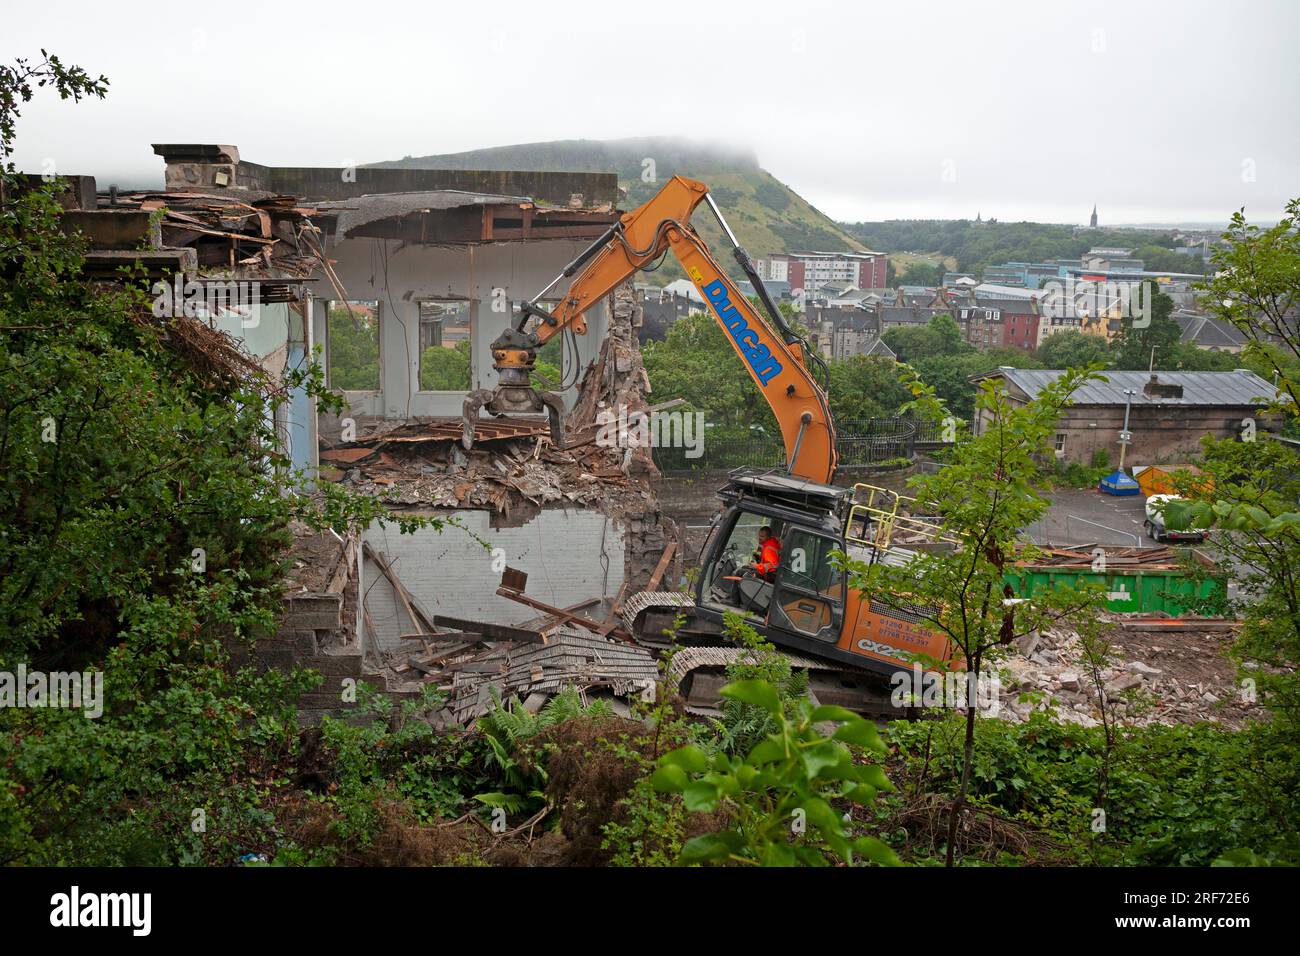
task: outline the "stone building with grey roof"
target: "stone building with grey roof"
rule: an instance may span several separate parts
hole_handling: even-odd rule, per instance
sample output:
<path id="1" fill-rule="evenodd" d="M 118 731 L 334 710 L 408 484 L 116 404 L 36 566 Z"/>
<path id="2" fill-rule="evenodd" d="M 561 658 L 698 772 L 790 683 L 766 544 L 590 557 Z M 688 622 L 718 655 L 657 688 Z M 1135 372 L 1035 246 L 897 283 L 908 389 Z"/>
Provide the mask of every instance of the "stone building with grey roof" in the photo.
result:
<path id="1" fill-rule="evenodd" d="M 1053 451 L 1058 459 L 1089 464 L 1097 452 L 1106 451 L 1112 463 L 1119 459 L 1119 434 L 1123 427 L 1126 403 L 1130 403 L 1129 430 L 1133 436 L 1125 459 L 1128 466 L 1184 462 L 1201 454 L 1201 439 L 1208 434 L 1216 439 L 1241 439 L 1250 434 L 1261 440 L 1281 429 L 1280 415 L 1266 411 L 1279 394 L 1276 388 L 1247 369 L 1220 372 L 1107 371 L 1104 380 L 1091 381 L 1077 390 L 1071 405 L 1064 410 L 1054 432 Z M 974 383 L 993 378 L 1001 383 L 1013 405 L 1023 405 L 1038 397 L 1044 389 L 1064 375 L 1065 371 L 1003 368 L 971 378 Z M 977 435 L 990 425 L 986 413 L 973 424 Z"/>

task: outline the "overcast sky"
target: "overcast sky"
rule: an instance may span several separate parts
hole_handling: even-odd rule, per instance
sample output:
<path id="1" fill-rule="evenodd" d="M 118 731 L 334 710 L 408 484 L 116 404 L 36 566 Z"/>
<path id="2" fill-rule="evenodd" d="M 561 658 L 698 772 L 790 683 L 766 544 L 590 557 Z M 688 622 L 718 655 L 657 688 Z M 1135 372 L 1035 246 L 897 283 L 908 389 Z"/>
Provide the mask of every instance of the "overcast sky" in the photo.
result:
<path id="1" fill-rule="evenodd" d="M 1080 223 L 1097 202 L 1102 223 L 1221 221 L 1243 204 L 1250 218 L 1275 221 L 1286 198 L 1300 195 L 1300 1 L 1286 0 L 940 3 L 865 0 L 714 3 L 676 0 L 331 2 L 224 5 L 50 0 L 11 9 L 0 43 L 5 61 L 46 49 L 111 80 L 107 100 L 74 106 L 44 93 L 24 109 L 15 162 L 36 173 L 51 159 L 59 172 L 97 175 L 101 183 L 161 184 L 162 163 L 151 142 L 234 143 L 244 159 L 271 165 L 332 166 L 551 139 L 674 135 L 749 147 L 767 169 L 827 213 L 839 219 L 990 217 Z"/>

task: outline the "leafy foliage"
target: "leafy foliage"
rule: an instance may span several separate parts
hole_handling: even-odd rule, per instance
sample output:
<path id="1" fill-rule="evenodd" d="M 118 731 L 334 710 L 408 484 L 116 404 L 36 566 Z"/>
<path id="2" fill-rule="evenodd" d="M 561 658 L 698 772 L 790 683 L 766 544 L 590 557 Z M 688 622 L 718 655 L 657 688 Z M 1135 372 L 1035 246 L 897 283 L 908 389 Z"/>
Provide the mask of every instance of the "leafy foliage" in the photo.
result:
<path id="1" fill-rule="evenodd" d="M 1294 737 L 1300 714 L 1300 589 L 1293 564 L 1300 551 L 1300 455 L 1293 446 L 1254 433 L 1243 442 L 1204 440 L 1206 480 L 1185 480 L 1179 489 L 1189 501 L 1169 503 L 1166 523 L 1171 527 L 1217 527 L 1216 544 L 1237 569 L 1239 600 L 1232 606 L 1244 620 L 1234 648 L 1239 658 L 1253 669 L 1245 677 L 1259 686 L 1262 697 L 1273 713 L 1277 733 Z M 1216 275 L 1206 283 L 1221 315 L 1249 336 L 1255 357 L 1269 362 L 1280 393 L 1274 408 L 1293 431 L 1300 423 L 1300 377 L 1296 374 L 1300 357 L 1300 330 L 1289 316 L 1300 297 L 1300 200 L 1291 201 L 1280 224 L 1268 230 L 1249 225 L 1238 211 L 1224 237 L 1232 242 L 1228 250 L 1215 254 Z"/>
<path id="2" fill-rule="evenodd" d="M 891 359 L 872 356 L 852 356 L 842 360 L 829 362 L 830 380 L 829 397 L 832 415 L 839 426 L 857 420 L 893 417 L 910 396 L 898 381 L 896 365 Z"/>
<path id="3" fill-rule="evenodd" d="M 740 614 L 728 611 L 724 617 L 724 633 L 727 638 L 750 652 L 748 659 L 727 665 L 726 674 L 731 681 L 762 680 L 776 688 L 783 702 L 788 703 L 806 695 L 808 680 L 806 671 L 793 671 L 788 659 L 769 642 L 764 641 L 755 629 L 746 623 Z M 742 700 L 728 697 L 722 701 L 722 718 L 714 721 L 718 746 L 730 754 L 748 753 L 757 742 L 777 730 L 777 719 L 765 709 Z"/>
<path id="4" fill-rule="evenodd" d="M 1101 336 L 1074 330 L 1058 331 L 1049 336 L 1037 350 L 1036 355 L 1044 368 L 1057 369 L 1085 367 L 1095 363 L 1105 365 L 1112 359 L 1112 352 L 1109 342 Z"/>
<path id="5" fill-rule="evenodd" d="M 420 358 L 420 390 L 438 390 L 465 391 L 471 387 L 471 373 L 470 368 L 471 346 L 469 339 L 458 341 L 453 348 L 434 346 L 425 349 Z"/>
<path id="6" fill-rule="evenodd" d="M 947 638 L 971 676 L 978 680 L 985 666 L 1017 638 L 1048 623 L 1090 610 L 1091 600 L 1067 588 L 1056 588 L 1017 606 L 1003 604 L 1010 590 L 1003 577 L 1017 559 L 1033 556 L 1018 550 L 1021 529 L 1035 522 L 1048 507 L 1039 459 L 1072 392 L 1093 374 L 1090 370 L 1068 371 L 1030 403 L 1014 408 L 995 380 L 981 382 L 974 407 L 983 424 L 979 435 L 957 442 L 948 464 L 935 474 L 911 478 L 921 513 L 938 515 L 943 531 L 958 543 L 946 553 L 919 552 L 902 566 L 844 558 L 852 585 L 888 607 L 902 598 L 925 625 Z M 949 866 L 955 859 L 955 837 L 971 772 L 976 713 L 973 699 L 965 706 L 967 764 L 952 814 L 948 842 Z M 935 420 L 943 420 L 949 414 L 934 390 L 910 370 L 904 375 L 916 398 L 915 409 Z M 922 662 L 944 668 L 944 661 Z"/>
<path id="7" fill-rule="evenodd" d="M 553 697 L 535 714 L 527 710 L 517 696 L 505 705 L 493 687 L 493 709 L 476 722 L 477 729 L 482 733 L 489 748 L 490 759 L 502 774 L 509 790 L 477 794 L 476 799 L 489 806 L 500 807 L 513 812 L 521 811 L 530 802 L 544 801 L 545 768 L 534 761 L 521 760 L 518 753 L 520 746 L 557 724 L 577 717 L 594 718 L 612 716 L 608 702 L 600 699 L 585 705 L 577 688 L 566 687 Z"/>
<path id="8" fill-rule="evenodd" d="M 7 169 L 0 176 L 0 663 L 0 670 L 78 671 L 103 680 L 103 715 L 57 708 L 0 708 L 0 861 L 23 864 L 228 862 L 252 841 L 268 839 L 270 781 L 257 776 L 293 747 L 296 699 L 320 679 L 315 675 L 232 669 L 228 650 L 275 629 L 288 525 L 295 520 L 342 531 L 391 517 L 378 500 L 331 486 L 312 497 L 285 491 L 298 483 L 273 427 L 278 410 L 297 389 L 331 408 L 318 364 L 283 371 L 280 380 L 206 359 L 187 318 L 156 319 L 133 269 L 107 291 L 83 282 L 84 240 L 61 230 L 58 181 L 34 188 Z M 7 161 L 17 108 L 44 84 L 68 98 L 102 94 L 106 84 L 49 56 L 43 65 L 0 68 L 0 151 Z M 441 526 L 435 519 L 404 515 L 399 527 Z"/>
<path id="9" fill-rule="evenodd" d="M 642 355 L 656 401 L 684 398 L 691 409 L 709 412 L 706 424 L 745 429 L 753 425 L 760 425 L 774 434 L 778 432 L 774 417 L 761 392 L 754 386 L 739 357 L 729 343 L 725 333 L 711 314 L 699 313 L 686 316 L 673 323 L 663 341 L 646 343 Z"/>
<path id="10" fill-rule="evenodd" d="M 687 810 L 705 813 L 723 807 L 732 822 L 728 829 L 692 838 L 682 848 L 681 863 L 738 863 L 769 866 L 828 865 L 833 857 L 851 865 L 858 857 L 885 865 L 898 862 L 894 852 L 878 838 L 866 834 L 853 838 L 833 801 L 870 806 L 880 791 L 893 788 L 879 765 L 855 760 L 854 746 L 879 755 L 886 751 L 874 724 L 845 709 L 833 706 L 814 707 L 807 697 L 784 703 L 778 689 L 764 680 L 731 681 L 720 690 L 723 696 L 767 712 L 778 726 L 742 758 L 720 752 L 711 757 L 694 744 L 664 754 L 650 781 L 661 792 L 681 794 Z M 839 724 L 831 734 L 823 733 L 818 724 Z"/>
<path id="11" fill-rule="evenodd" d="M 1282 391 L 1289 397 L 1289 417 L 1300 417 L 1300 375 L 1296 367 L 1300 360 L 1300 331 L 1293 317 L 1300 306 L 1300 198 L 1290 200 L 1282 218 L 1275 227 L 1266 229 L 1247 223 L 1242 209 L 1234 213 L 1225 237 L 1229 245 L 1212 256 L 1215 272 L 1203 285 L 1210 309 L 1239 329 L 1253 344 L 1252 357 L 1268 366 L 1267 381 L 1278 375 Z"/>
<path id="12" fill-rule="evenodd" d="M 1296 753 L 1271 735 L 1232 731 L 1207 723 L 1120 729 L 1113 764 L 1106 775 L 1105 829 L 1095 833 L 1098 782 L 1108 759 L 1106 728 L 1058 722 L 1045 711 L 1037 711 L 1022 725 L 995 719 L 982 720 L 973 758 L 970 802 L 1044 837 L 1065 857 L 1059 863 L 1148 866 L 1205 866 L 1237 848 L 1254 847 L 1263 859 L 1296 861 L 1300 821 L 1287 787 L 1295 783 Z M 923 779 L 927 788 L 951 795 L 958 791 L 963 769 L 962 720 L 953 714 L 940 722 L 892 722 L 885 737 L 897 749 L 898 769 L 891 771 L 904 791 L 907 781 Z M 890 834 L 891 841 L 911 860 L 928 849 L 912 846 L 908 833 Z"/>
<path id="13" fill-rule="evenodd" d="M 368 311 L 357 315 L 345 308 L 331 308 L 328 317 L 330 383 L 333 388 L 349 391 L 362 390 L 376 390 L 380 388 L 379 367 L 379 324 L 377 316 Z"/>

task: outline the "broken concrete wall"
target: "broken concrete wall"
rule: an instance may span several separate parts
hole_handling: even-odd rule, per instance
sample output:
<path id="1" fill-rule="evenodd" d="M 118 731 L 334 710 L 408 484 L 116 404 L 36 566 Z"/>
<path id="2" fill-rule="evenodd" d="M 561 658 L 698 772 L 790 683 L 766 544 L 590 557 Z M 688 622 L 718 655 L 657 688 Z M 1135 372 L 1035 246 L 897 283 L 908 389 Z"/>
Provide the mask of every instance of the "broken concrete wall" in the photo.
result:
<path id="1" fill-rule="evenodd" d="M 498 380 L 489 345 L 515 317 L 514 305 L 536 294 L 589 243 L 581 240 L 553 240 L 461 246 L 416 245 L 375 238 L 341 239 L 327 250 L 341 284 L 351 299 L 380 302 L 380 388 L 378 393 L 348 393 L 355 415 L 378 415 L 395 421 L 425 416 L 459 416 L 468 390 L 496 388 Z M 472 314 L 470 389 L 460 391 L 428 391 L 420 389 L 420 300 L 451 300 L 471 302 Z M 598 304 L 588 312 L 588 334 L 576 337 L 580 368 L 588 366 L 604 340 L 607 309 Z M 329 282 L 318 280 L 311 288 L 319 303 L 315 315 L 314 341 L 326 342 L 327 301 L 339 297 Z M 571 388 L 564 395 L 570 404 L 576 397 Z M 572 378 L 576 372 L 567 366 L 563 371 Z"/>
<path id="2" fill-rule="evenodd" d="M 399 534 L 395 528 L 372 527 L 365 535 L 366 542 L 389 561 L 394 572 L 428 614 L 504 624 L 518 624 L 537 616 L 537 611 L 496 594 L 504 564 L 529 573 L 529 595 L 560 608 L 591 598 L 617 594 L 624 581 L 626 540 L 617 522 L 596 510 L 547 508 L 519 523 L 500 525 L 487 510 L 464 510 L 438 514 L 462 525 L 438 531 L 422 529 L 412 534 Z M 416 632 L 393 588 L 372 561 L 365 562 L 366 605 L 381 649 L 396 649 L 401 635 Z"/>
<path id="3" fill-rule="evenodd" d="M 565 443 L 553 445 L 544 421 L 518 418 L 483 421 L 471 450 L 462 450 L 459 420 L 446 418 L 363 419 L 360 438 L 334 442 L 322 428 L 322 477 L 383 498 L 396 510 L 445 518 L 448 527 L 402 535 L 394 526 L 370 528 L 364 536 L 368 548 L 362 575 L 361 643 L 371 653 L 402 656 L 402 636 L 429 633 L 414 619 L 442 617 L 501 625 L 523 625 L 538 618 L 537 608 L 497 594 L 506 566 L 527 574 L 526 597 L 558 609 L 602 601 L 601 619 L 618 600 L 645 588 L 656 574 L 659 588 L 675 585 L 681 576 L 680 554 L 663 557 L 677 535 L 676 524 L 662 513 L 654 486 L 657 474 L 647 448 L 614 447 L 598 437 L 600 413 L 612 409 L 645 410 L 648 385 L 635 336 L 636 309 L 630 286 L 613 295 L 613 327 L 586 368 L 578 401 L 567 421 Z M 385 568 L 401 583 L 395 588 Z"/>
<path id="4" fill-rule="evenodd" d="M 384 678 L 369 671 L 356 626 L 360 590 L 360 544 L 353 535 L 343 539 L 330 532 L 316 532 L 296 524 L 294 528 L 294 542 L 287 557 L 291 566 L 283 585 L 280 614 L 275 632 L 258 638 L 252 645 L 231 638 L 226 641 L 232 669 L 248 666 L 286 670 L 302 667 L 320 672 L 322 683 L 299 699 L 299 717 L 308 723 L 318 722 L 322 714 L 344 712 L 356 706 L 355 684 L 362 680 L 380 690 L 385 690 Z"/>
<path id="5" fill-rule="evenodd" d="M 364 657 L 351 619 L 356 599 L 354 574 L 350 602 L 347 594 L 323 592 L 300 592 L 284 596 L 277 632 L 257 640 L 252 647 L 231 641 L 227 645 L 232 669 L 250 666 L 283 670 L 305 668 L 318 671 L 322 676 L 322 683 L 298 699 L 299 717 L 307 723 L 316 723 L 322 714 L 342 712 L 353 707 L 355 694 L 344 695 L 345 690 L 355 689 L 356 682 L 363 680 L 383 691 L 383 679 L 364 673 Z"/>

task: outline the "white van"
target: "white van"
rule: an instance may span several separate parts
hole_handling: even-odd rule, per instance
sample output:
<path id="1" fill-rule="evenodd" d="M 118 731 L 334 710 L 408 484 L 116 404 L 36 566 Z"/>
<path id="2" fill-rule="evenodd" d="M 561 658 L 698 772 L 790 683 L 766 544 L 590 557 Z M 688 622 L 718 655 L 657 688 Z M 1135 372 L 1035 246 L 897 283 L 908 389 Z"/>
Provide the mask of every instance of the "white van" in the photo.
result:
<path id="1" fill-rule="evenodd" d="M 1157 542 L 1174 541 L 1203 542 L 1205 536 L 1203 531 L 1190 529 L 1184 530 L 1170 530 L 1165 527 L 1163 509 L 1169 501 L 1182 500 L 1181 496 L 1166 494 L 1157 494 L 1147 497 L 1145 504 L 1145 519 L 1144 526 L 1148 537 Z"/>

